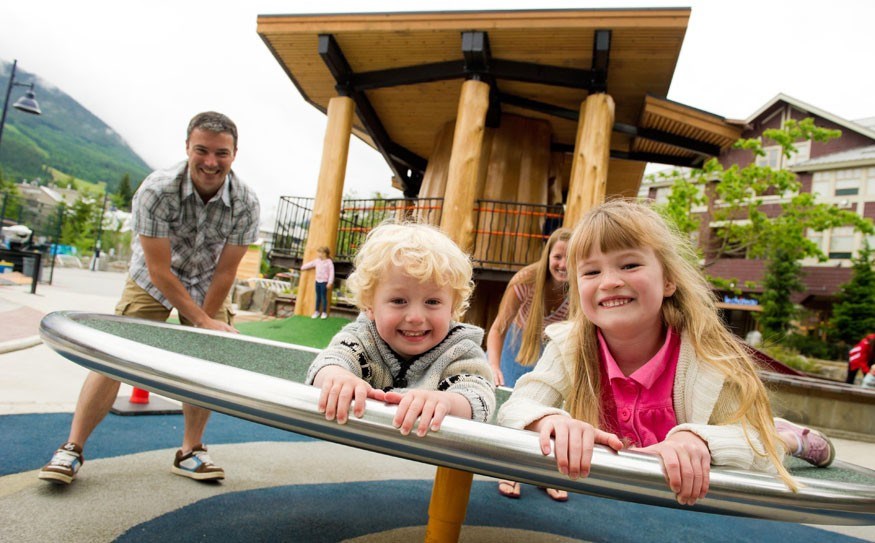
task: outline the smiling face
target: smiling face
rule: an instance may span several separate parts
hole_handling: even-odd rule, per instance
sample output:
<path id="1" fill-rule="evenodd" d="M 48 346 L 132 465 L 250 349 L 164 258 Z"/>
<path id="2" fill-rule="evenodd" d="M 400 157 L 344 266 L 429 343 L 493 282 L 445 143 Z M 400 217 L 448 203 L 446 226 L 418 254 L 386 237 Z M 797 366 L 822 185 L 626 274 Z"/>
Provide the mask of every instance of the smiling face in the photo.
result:
<path id="1" fill-rule="evenodd" d="M 563 284 L 568 280 L 566 264 L 567 242 L 560 240 L 555 243 L 550 251 L 548 263 L 550 276 L 555 282 Z"/>
<path id="2" fill-rule="evenodd" d="M 188 158 L 188 166 L 191 178 L 197 192 L 205 202 L 211 198 L 221 189 L 235 159 L 236 151 L 232 134 L 225 132 L 215 132 L 198 128 L 193 130 L 186 143 L 186 151 Z"/>
<path id="3" fill-rule="evenodd" d="M 393 265 L 387 268 L 380 278 L 373 295 L 372 307 L 366 311 L 366 315 L 375 322 L 380 337 L 397 353 L 407 359 L 424 353 L 442 341 L 448 334 L 453 309 L 454 295 L 452 288 L 448 285 L 442 287 L 430 281 L 422 283 L 406 274 L 401 267 Z"/>
<path id="4" fill-rule="evenodd" d="M 662 325 L 661 309 L 664 298 L 672 295 L 676 290 L 675 284 L 665 278 L 663 268 L 652 248 L 644 248 L 615 250 L 603 253 L 596 247 L 589 256 L 576 263 L 577 282 L 582 312 L 590 321 L 601 329 L 603 335 L 610 345 L 612 338 L 628 338 L 647 333 L 661 333 Z"/>

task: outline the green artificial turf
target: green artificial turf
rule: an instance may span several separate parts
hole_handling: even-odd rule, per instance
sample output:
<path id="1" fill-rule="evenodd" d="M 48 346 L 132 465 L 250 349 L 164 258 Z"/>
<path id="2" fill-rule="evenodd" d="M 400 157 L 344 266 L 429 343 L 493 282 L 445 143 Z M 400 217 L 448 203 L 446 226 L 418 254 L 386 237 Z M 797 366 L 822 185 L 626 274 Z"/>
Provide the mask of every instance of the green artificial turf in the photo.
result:
<path id="1" fill-rule="evenodd" d="M 303 316 L 294 316 L 289 318 L 266 321 L 237 323 L 235 326 L 242 334 L 260 338 L 318 348 L 323 348 L 327 346 L 334 335 L 350 321 L 344 318 L 332 317 L 325 319 L 313 319 Z"/>

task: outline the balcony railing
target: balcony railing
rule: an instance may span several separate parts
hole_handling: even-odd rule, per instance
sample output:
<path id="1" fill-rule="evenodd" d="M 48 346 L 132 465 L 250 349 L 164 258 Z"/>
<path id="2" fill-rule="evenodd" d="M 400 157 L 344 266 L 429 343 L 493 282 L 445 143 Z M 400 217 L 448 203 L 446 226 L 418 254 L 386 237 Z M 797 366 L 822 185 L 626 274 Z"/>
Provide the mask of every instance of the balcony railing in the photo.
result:
<path id="1" fill-rule="evenodd" d="M 481 271 L 513 272 L 539 259 L 545 239 L 561 224 L 563 216 L 562 207 L 489 200 L 478 200 L 475 206 L 475 238 L 472 258 L 475 268 Z M 387 219 L 415 221 L 438 225 L 441 218 L 443 198 L 420 198 L 416 199 L 348 199 L 342 201 L 334 260 L 341 270 L 349 267 L 358 249 L 371 229 Z M 313 199 L 285 196 L 280 199 L 271 253 L 272 262 L 280 266 L 289 266 L 302 261 L 313 210 Z"/>

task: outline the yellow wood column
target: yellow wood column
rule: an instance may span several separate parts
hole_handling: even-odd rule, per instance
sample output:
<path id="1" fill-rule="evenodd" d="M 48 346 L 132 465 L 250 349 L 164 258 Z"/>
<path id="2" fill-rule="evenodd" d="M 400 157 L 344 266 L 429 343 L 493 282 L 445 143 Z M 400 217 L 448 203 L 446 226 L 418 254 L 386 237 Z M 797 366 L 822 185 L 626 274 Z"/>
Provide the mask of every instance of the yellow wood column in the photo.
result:
<path id="1" fill-rule="evenodd" d="M 600 93 L 591 95 L 582 103 L 569 184 L 569 192 L 567 198 L 563 226 L 572 228 L 587 210 L 604 201 L 605 196 L 610 152 L 610 141 L 614 119 L 614 102 L 609 94 Z"/>
<path id="2" fill-rule="evenodd" d="M 446 190 L 440 225 L 441 229 L 465 251 L 470 252 L 473 246 L 474 213 L 485 127 L 485 119 L 489 104 L 489 84 L 474 79 L 463 82 L 454 133 Z"/>
<path id="3" fill-rule="evenodd" d="M 473 477 L 471 473 L 438 466 L 429 507 L 429 517 L 425 539 L 425 543 L 449 543 L 458 541 L 465 516 Z"/>
<path id="4" fill-rule="evenodd" d="M 489 85 L 478 80 L 468 80 L 463 83 L 456 122 L 446 190 L 440 228 L 465 251 L 470 252 L 473 247 L 474 209 L 481 163 L 486 114 L 489 104 Z M 429 509 L 429 517 L 425 541 L 431 543 L 446 543 L 458 541 L 462 524 L 465 518 L 473 474 L 444 467 L 437 467 Z"/>
<path id="5" fill-rule="evenodd" d="M 305 263 L 315 258 L 319 247 L 325 246 L 330 247 L 333 259 L 335 251 L 351 131 L 355 106 L 351 97 L 339 96 L 329 100 L 327 115 L 327 125 L 324 139 L 321 164 L 313 210 L 304 255 Z M 309 315 L 315 310 L 315 270 L 308 270 L 301 273 L 295 307 L 295 315 Z"/>

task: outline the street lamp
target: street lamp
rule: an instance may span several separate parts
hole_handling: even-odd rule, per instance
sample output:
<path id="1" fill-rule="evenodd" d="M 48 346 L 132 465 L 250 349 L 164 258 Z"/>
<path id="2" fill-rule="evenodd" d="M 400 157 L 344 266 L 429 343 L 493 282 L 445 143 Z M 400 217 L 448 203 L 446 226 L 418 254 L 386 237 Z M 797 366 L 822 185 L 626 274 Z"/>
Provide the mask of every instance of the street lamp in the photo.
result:
<path id="1" fill-rule="evenodd" d="M 15 86 L 19 86 L 28 87 L 29 89 L 25 96 L 18 99 L 13 105 L 13 107 L 22 111 L 40 116 L 41 111 L 35 98 L 34 87 L 34 83 L 20 83 L 15 81 L 15 77 L 17 60 L 14 60 L 6 92 L 2 114 L 0 117 L 0 143 L 2 143 L 2 135 L 7 113 L 7 109 L 12 89 Z"/>

